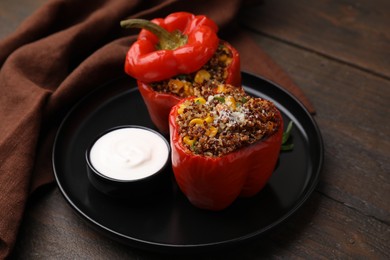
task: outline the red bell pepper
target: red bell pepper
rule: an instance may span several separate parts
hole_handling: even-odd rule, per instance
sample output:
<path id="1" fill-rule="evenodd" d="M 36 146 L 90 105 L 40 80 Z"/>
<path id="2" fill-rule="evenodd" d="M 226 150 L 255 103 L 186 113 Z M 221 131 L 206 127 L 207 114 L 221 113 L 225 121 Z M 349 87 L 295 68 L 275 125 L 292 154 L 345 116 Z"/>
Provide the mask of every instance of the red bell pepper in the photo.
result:
<path id="1" fill-rule="evenodd" d="M 226 46 L 232 54 L 231 61 L 227 69 L 227 74 L 224 82 L 236 86 L 241 86 L 241 81 L 240 60 L 239 53 L 228 43 L 218 39 L 217 35 L 218 27 L 213 21 L 202 15 L 198 16 L 184 12 L 178 12 L 170 15 L 163 19 L 155 19 L 150 23 L 145 22 L 145 20 L 132 19 L 121 22 L 122 26 L 127 27 L 139 27 L 146 28 L 141 31 L 136 42 L 132 45 L 127 54 L 125 62 L 125 72 L 137 80 L 138 87 L 146 105 L 150 116 L 153 122 L 162 133 L 169 133 L 168 118 L 170 109 L 182 99 L 178 95 L 167 93 L 161 93 L 154 90 L 150 83 L 168 79 L 181 74 L 190 74 L 195 72 L 202 68 L 211 58 L 218 48 L 218 44 L 222 44 Z"/>
<path id="2" fill-rule="evenodd" d="M 150 84 L 138 80 L 137 82 L 139 90 L 147 107 L 150 116 L 152 121 L 156 126 L 162 133 L 169 133 L 168 116 L 170 111 L 172 107 L 178 103 L 182 98 L 176 95 L 168 93 L 163 93 L 155 91 Z M 224 83 L 229 84 L 235 86 L 241 86 L 241 80 L 240 61 L 238 52 L 228 43 L 224 41 L 221 41 L 221 44 L 223 44 L 232 52 L 233 56 L 232 60 L 227 70 L 227 77 Z"/>
<path id="3" fill-rule="evenodd" d="M 169 116 L 170 138 L 172 153 L 172 165 L 175 178 L 178 185 L 181 190 L 192 204 L 200 208 L 217 211 L 226 208 L 239 197 L 250 197 L 258 193 L 266 184 L 273 172 L 279 155 L 282 140 L 283 130 L 283 121 L 280 113 L 277 109 L 276 120 L 280 122 L 278 130 L 273 134 L 264 139 L 235 151 L 218 157 L 213 157 L 196 154 L 188 149 L 179 133 L 179 127 L 176 119 L 178 115 L 178 108 L 188 99 L 184 99 L 172 108 Z"/>
<path id="4" fill-rule="evenodd" d="M 164 80 L 179 74 L 188 74 L 200 69 L 213 55 L 217 49 L 219 41 L 217 35 L 218 27 L 213 21 L 205 16 L 201 15 L 196 16 L 190 13 L 184 12 L 177 12 L 169 15 L 164 19 L 158 18 L 151 21 L 139 19 L 131 19 L 120 22 L 123 27 L 134 28 L 132 27 L 142 28 L 137 40 L 129 49 L 125 62 L 125 71 L 131 76 L 143 82 L 148 83 Z"/>

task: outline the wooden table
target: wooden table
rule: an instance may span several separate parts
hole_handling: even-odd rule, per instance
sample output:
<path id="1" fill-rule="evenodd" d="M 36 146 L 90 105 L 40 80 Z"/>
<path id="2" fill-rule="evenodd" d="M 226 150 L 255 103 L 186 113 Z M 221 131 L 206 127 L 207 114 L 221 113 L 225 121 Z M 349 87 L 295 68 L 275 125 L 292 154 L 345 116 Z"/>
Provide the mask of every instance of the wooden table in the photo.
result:
<path id="1" fill-rule="evenodd" d="M 249 30 L 258 44 L 279 64 L 284 68 L 304 91 L 315 106 L 317 111 L 315 118 L 322 132 L 325 145 L 325 161 L 318 186 L 306 204 L 286 222 L 266 236 L 233 250 L 197 256 L 179 256 L 163 255 L 131 248 L 115 242 L 96 232 L 74 213 L 56 186 L 52 185 L 38 191 L 29 202 L 13 255 L 17 259 L 162 259 L 183 258 L 198 259 L 202 257 L 208 259 L 307 258 L 311 259 L 328 258 L 390 259 L 390 253 L 390 97 L 390 2 L 385 0 L 339 1 L 303 1 L 264 0 L 262 5 L 253 5 L 243 10 L 239 17 L 240 24 Z M 0 4 L 0 39 L 12 32 L 24 18 L 47 1 L 43 0 L 32 1 L 26 0 L 11 1 L 2 0 Z"/>

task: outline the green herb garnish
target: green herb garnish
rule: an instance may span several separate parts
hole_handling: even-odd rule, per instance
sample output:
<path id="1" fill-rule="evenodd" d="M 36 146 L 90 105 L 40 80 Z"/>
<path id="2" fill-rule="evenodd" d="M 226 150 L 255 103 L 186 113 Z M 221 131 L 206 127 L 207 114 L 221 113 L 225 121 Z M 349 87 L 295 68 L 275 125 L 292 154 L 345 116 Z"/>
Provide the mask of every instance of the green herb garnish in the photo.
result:
<path id="1" fill-rule="evenodd" d="M 293 149 L 294 145 L 293 143 L 287 143 L 289 140 L 291 135 L 291 131 L 293 126 L 293 122 L 291 121 L 290 121 L 285 132 L 283 133 L 282 140 L 281 150 L 284 151 L 289 151 Z"/>
<path id="2" fill-rule="evenodd" d="M 244 104 L 249 100 L 247 98 L 243 97 L 242 97 L 240 101 L 242 101 L 240 102 Z"/>
<path id="3" fill-rule="evenodd" d="M 218 96 L 214 96 L 214 100 L 215 99 L 222 103 L 225 103 L 225 98 L 223 97 Z"/>
<path id="4" fill-rule="evenodd" d="M 177 79 L 181 80 L 185 80 L 189 77 L 185 74 L 180 74 L 176 76 Z"/>
<path id="5" fill-rule="evenodd" d="M 196 141 L 195 141 L 191 144 L 190 149 L 191 150 L 195 153 L 197 154 L 198 152 L 197 153 Z"/>

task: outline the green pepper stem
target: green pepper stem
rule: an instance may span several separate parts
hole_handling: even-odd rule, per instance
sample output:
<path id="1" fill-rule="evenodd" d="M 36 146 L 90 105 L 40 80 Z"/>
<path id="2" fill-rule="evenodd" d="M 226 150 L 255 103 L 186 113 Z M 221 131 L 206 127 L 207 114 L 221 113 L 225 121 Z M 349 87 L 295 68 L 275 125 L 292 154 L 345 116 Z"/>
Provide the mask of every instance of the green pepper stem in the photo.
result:
<path id="1" fill-rule="evenodd" d="M 157 36 L 159 40 L 158 48 L 166 50 L 173 50 L 183 45 L 187 42 L 187 37 L 179 32 L 177 31 L 169 32 L 160 26 L 148 20 L 142 19 L 128 19 L 120 22 L 121 27 L 126 28 L 136 28 L 145 29 L 149 31 Z"/>

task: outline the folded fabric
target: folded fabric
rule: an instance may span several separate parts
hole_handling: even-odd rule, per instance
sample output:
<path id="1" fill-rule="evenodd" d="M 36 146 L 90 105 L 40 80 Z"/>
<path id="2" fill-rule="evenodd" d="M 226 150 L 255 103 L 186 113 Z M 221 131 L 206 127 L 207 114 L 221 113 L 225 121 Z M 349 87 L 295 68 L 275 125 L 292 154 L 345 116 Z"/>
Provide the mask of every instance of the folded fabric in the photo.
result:
<path id="1" fill-rule="evenodd" d="M 174 11 L 186 11 L 209 16 L 224 30 L 230 27 L 242 3 L 240 0 L 200 0 L 196 2 L 174 0 L 164 1 L 89 0 L 52 0 L 38 10 L 20 25 L 14 33 L 0 42 L 0 133 L 0 259 L 5 258 L 12 250 L 28 196 L 39 186 L 54 181 L 51 163 L 51 154 L 54 137 L 60 123 L 67 111 L 81 98 L 96 87 L 113 78 L 124 74 L 123 65 L 126 53 L 139 30 L 127 30 L 120 27 L 119 22 L 127 17 L 150 19 L 157 17 L 164 17 Z M 289 76 L 268 57 L 252 40 L 249 35 L 238 30 L 234 37 L 228 39 L 241 53 L 242 65 L 243 69 L 265 77 L 281 85 L 293 93 L 313 112 L 313 108 L 302 92 L 292 81 Z"/>

